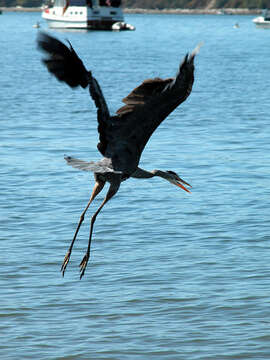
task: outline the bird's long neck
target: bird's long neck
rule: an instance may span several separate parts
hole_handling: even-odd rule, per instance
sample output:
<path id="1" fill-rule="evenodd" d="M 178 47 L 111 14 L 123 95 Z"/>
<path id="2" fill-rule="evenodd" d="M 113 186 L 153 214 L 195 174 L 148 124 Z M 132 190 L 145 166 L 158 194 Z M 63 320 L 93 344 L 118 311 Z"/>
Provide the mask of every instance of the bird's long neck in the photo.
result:
<path id="1" fill-rule="evenodd" d="M 166 172 L 159 170 L 153 170 L 149 172 L 154 175 L 151 176 L 157 176 L 162 178 L 167 179 L 167 177 L 168 177 Z"/>
<path id="2" fill-rule="evenodd" d="M 160 170 L 155 170 L 149 171 L 142 169 L 138 167 L 135 173 L 132 174 L 132 177 L 137 178 L 145 179 L 150 178 L 157 176 L 164 178 L 166 178 L 165 174 L 166 173 Z"/>

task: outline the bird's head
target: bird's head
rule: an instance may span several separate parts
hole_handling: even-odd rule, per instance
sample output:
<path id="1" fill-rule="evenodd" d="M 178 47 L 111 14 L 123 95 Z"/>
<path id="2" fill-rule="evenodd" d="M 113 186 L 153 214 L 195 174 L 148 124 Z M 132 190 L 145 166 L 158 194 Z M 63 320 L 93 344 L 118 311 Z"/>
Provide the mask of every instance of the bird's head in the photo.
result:
<path id="1" fill-rule="evenodd" d="M 191 185 L 187 183 L 187 182 L 180 178 L 178 174 L 173 171 L 167 170 L 169 171 L 163 172 L 163 173 L 162 177 L 169 181 L 171 183 L 177 186 L 190 193 L 190 192 L 184 185 L 191 187 Z"/>

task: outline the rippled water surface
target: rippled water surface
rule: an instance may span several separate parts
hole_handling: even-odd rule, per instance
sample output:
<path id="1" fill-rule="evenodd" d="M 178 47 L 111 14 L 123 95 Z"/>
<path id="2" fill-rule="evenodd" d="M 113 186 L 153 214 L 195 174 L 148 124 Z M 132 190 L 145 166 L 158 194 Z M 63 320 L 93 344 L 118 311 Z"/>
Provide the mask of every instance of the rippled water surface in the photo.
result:
<path id="1" fill-rule="evenodd" d="M 90 216 L 101 202 L 104 194 L 100 194 L 93 205 L 79 234 L 65 278 L 61 277 L 59 270 L 81 212 L 87 202 L 94 182 L 92 174 L 80 172 L 66 166 L 63 156 L 67 154 L 88 160 L 98 160 L 95 108 L 86 90 L 73 91 L 50 76 L 40 62 L 41 54 L 37 51 L 35 42 L 37 31 L 32 26 L 39 18 L 39 14 L 5 13 L 0 18 L 1 69 L 0 82 L 1 95 L 0 192 L 1 197 L 0 270 L 0 358 L 6 360 L 14 359 L 63 360 L 133 360 L 137 359 L 176 360 L 270 359 L 270 271 L 269 174 L 270 72 L 269 51 L 270 31 L 255 29 L 250 16 L 191 16 L 127 15 L 126 20 L 136 26 L 136 32 L 59 32 L 54 34 L 63 40 L 68 38 L 100 82 L 112 113 L 120 107 L 122 98 L 143 80 L 150 77 L 169 77 L 175 74 L 180 60 L 201 41 L 205 43 L 196 59 L 196 78 L 192 95 L 155 132 L 143 154 L 141 166 L 147 169 L 174 170 L 193 185 L 192 195 L 188 194 L 160 179 L 126 181 L 115 198 L 106 205 L 95 224 L 92 257 L 83 280 L 79 280 L 79 264 L 87 246 Z M 232 26 L 237 22 L 241 25 L 237 30 Z"/>

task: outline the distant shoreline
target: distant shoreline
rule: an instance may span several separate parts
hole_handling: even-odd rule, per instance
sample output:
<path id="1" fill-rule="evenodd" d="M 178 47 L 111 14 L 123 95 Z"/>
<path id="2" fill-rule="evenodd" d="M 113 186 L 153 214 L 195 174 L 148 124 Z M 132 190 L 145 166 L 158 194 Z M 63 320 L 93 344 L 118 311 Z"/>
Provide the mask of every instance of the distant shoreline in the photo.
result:
<path id="1" fill-rule="evenodd" d="M 260 14 L 262 10 L 260 9 L 240 9 L 235 8 L 217 9 L 206 9 L 208 8 L 200 9 L 165 9 L 161 10 L 155 9 L 123 8 L 123 12 L 127 14 L 172 14 L 187 15 L 202 14 L 223 15 L 221 14 L 230 15 L 251 15 Z M 29 8 L 23 7 L 0 7 L 1 12 L 41 12 L 42 10 L 41 8 L 33 7 Z"/>
<path id="2" fill-rule="evenodd" d="M 124 13 L 128 13 L 147 14 L 178 14 L 183 15 L 204 14 L 208 14 L 219 15 L 223 14 L 230 15 L 250 15 L 259 14 L 263 11 L 260 9 L 236 9 L 232 8 L 220 9 L 206 9 L 208 8 L 200 9 L 165 9 L 161 10 L 155 9 L 136 9 L 131 8 L 127 9 L 123 9 Z"/>

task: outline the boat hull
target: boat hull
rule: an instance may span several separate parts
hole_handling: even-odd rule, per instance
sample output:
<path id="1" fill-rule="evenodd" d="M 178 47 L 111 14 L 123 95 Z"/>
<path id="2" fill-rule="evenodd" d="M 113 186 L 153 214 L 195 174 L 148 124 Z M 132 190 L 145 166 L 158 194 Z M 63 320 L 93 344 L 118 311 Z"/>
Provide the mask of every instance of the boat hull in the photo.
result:
<path id="1" fill-rule="evenodd" d="M 49 28 L 62 29 L 80 29 L 103 30 L 111 30 L 114 23 L 120 22 L 124 20 L 122 10 L 119 8 L 109 8 L 107 7 L 94 9 L 84 6 L 77 7 L 71 6 L 65 10 L 63 7 L 55 7 L 43 10 L 42 16 L 47 22 Z"/>
<path id="2" fill-rule="evenodd" d="M 257 26 L 255 27 L 262 28 L 270 28 L 270 22 L 269 20 L 265 20 L 263 16 L 260 16 L 258 17 L 254 19 L 253 18 L 253 23 Z"/>

